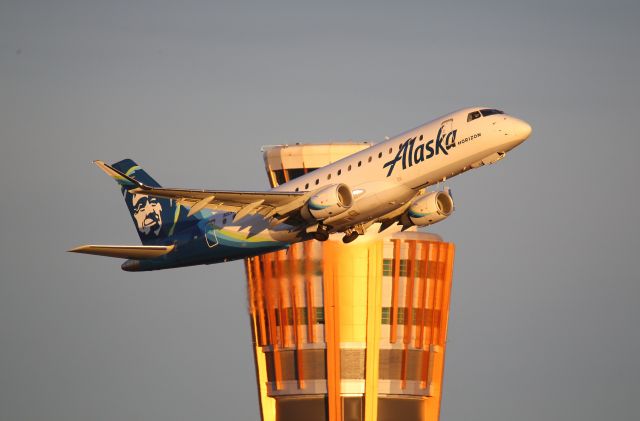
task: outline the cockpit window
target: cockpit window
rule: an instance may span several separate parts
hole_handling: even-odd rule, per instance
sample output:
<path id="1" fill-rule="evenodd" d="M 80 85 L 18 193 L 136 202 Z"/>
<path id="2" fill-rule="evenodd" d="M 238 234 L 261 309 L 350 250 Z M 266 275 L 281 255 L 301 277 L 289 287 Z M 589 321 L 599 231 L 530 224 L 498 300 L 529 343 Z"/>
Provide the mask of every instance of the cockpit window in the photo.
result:
<path id="1" fill-rule="evenodd" d="M 487 116 L 497 114 L 504 114 L 504 112 L 500 110 L 494 109 L 484 109 L 480 110 L 481 114 L 486 117 Z"/>
<path id="2" fill-rule="evenodd" d="M 468 114 L 467 122 L 469 122 L 476 119 L 481 117 L 481 113 L 479 111 L 475 111 Z"/>

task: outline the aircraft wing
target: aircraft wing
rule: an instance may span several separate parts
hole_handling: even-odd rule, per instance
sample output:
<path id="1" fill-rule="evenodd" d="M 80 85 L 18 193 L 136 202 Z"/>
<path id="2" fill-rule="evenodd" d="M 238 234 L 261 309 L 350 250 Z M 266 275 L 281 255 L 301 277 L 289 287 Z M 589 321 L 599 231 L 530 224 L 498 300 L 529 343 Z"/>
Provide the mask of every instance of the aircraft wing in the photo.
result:
<path id="1" fill-rule="evenodd" d="M 187 189 L 154 187 L 148 186 L 123 173 L 101 161 L 94 161 L 95 164 L 132 193 L 148 195 L 176 200 L 177 203 L 190 207 L 189 215 L 192 215 L 206 208 L 213 210 L 220 210 L 236 212 L 235 221 L 249 214 L 259 213 L 267 217 L 272 217 L 282 220 L 295 215 L 306 202 L 311 193 L 307 192 L 241 191 L 215 190 Z"/>

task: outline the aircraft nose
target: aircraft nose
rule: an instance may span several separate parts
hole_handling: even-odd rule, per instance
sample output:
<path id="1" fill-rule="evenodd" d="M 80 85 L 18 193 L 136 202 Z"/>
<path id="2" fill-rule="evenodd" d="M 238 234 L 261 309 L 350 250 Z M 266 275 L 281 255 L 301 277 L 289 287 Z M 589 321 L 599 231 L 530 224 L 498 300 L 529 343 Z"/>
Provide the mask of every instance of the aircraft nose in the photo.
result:
<path id="1" fill-rule="evenodd" d="M 524 141 L 529 137 L 532 132 L 532 128 L 530 124 L 525 121 L 520 119 L 514 118 L 513 121 L 513 130 L 516 136 L 519 141 Z"/>

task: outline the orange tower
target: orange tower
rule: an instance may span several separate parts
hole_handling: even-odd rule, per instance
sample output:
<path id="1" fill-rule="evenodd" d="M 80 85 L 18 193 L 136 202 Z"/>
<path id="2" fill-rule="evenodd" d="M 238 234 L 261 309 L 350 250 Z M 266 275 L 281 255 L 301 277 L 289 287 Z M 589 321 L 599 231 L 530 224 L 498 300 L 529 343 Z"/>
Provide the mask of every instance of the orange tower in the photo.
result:
<path id="1" fill-rule="evenodd" d="M 336 421 L 437 420 L 439 416 L 454 252 L 454 244 L 443 242 L 437 235 L 408 231 L 382 235 L 368 233 L 347 246 L 337 236 L 325 242 L 310 241 L 293 245 L 287 250 L 245 260 L 248 287 L 248 296 L 261 415 L 263 421 L 316 420 Z M 369 146 L 366 142 L 342 145 L 331 153 L 332 145 L 304 145 L 271 147 L 265 150 L 265 161 L 272 186 Z"/>

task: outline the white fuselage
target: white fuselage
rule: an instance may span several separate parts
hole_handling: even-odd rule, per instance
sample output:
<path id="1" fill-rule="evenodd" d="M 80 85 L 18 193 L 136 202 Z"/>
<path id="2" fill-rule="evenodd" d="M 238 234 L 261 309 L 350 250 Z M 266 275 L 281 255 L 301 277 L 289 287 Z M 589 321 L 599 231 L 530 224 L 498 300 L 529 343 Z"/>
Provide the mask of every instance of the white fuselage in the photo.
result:
<path id="1" fill-rule="evenodd" d="M 448 114 L 323 167 L 276 187 L 275 191 L 314 191 L 331 184 L 344 183 L 351 189 L 354 199 L 353 207 L 323 222 L 337 230 L 374 220 L 400 207 L 413 198 L 424 188 L 481 165 L 491 163 L 503 157 L 505 153 L 524 141 L 531 132 L 531 127 L 524 121 L 506 114 L 496 114 L 478 117 L 469 121 L 471 114 L 485 108 L 473 106 Z"/>

